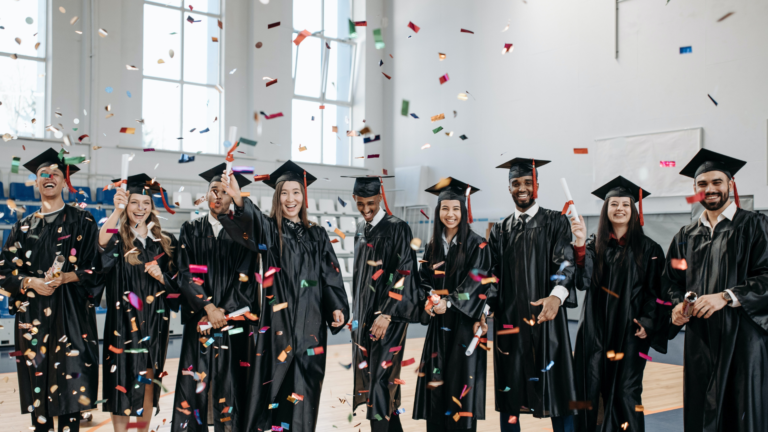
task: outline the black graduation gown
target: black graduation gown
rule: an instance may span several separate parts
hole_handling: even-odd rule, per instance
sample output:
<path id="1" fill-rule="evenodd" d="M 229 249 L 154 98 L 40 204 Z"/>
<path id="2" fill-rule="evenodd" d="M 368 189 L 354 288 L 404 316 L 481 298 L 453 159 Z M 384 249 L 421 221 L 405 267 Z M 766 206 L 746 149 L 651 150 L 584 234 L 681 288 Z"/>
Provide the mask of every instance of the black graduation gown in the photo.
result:
<path id="1" fill-rule="evenodd" d="M 431 247 L 427 247 L 423 259 L 428 263 L 422 263 L 420 271 L 422 289 L 426 295 L 432 290 L 448 290 L 449 295 L 442 297 L 452 304 L 444 313 L 430 318 L 421 361 L 421 372 L 417 381 L 413 417 L 444 425 L 445 429 L 455 430 L 472 428 L 473 420 L 485 420 L 485 396 L 487 357 L 486 352 L 479 344 L 469 358 L 465 353 L 474 336 L 473 325 L 481 319 L 486 303 L 486 299 L 495 295 L 496 284 L 484 284 L 469 277 L 470 270 L 477 269 L 484 274 L 489 274 L 491 266 L 491 251 L 482 237 L 470 230 L 465 244 L 451 246 L 444 264 L 437 269 L 446 273 L 436 277 L 432 266 Z M 459 248 L 465 249 L 465 260 L 461 268 L 455 266 Z M 452 417 L 459 412 L 471 412 L 473 417 L 461 416 L 457 421 Z M 427 386 L 432 381 L 443 381 L 443 384 L 433 389 Z M 460 400 L 461 407 L 454 402 L 453 397 Z M 462 391 L 468 391 L 462 398 Z M 435 239 L 441 243 L 443 239 Z"/>
<path id="2" fill-rule="evenodd" d="M 11 294 L 9 301 L 9 312 L 15 315 L 15 351 L 22 353 L 16 357 L 21 410 L 23 414 L 31 412 L 35 418 L 42 415 L 49 418 L 92 408 L 97 399 L 99 363 L 99 350 L 95 308 L 100 302 L 103 286 L 101 276 L 93 272 L 98 228 L 90 213 L 74 206 L 65 206 L 52 223 L 47 223 L 44 219 L 29 215 L 14 225 L 3 249 L 3 260 L 0 270 L 2 287 Z M 62 255 L 67 258 L 61 273 L 75 272 L 80 281 L 59 286 L 51 296 L 43 296 L 30 289 L 21 293 L 22 281 L 27 277 L 44 278 L 44 273 L 50 269 L 57 255 Z M 28 410 L 36 402 L 41 404 L 33 411 Z"/>
<path id="3" fill-rule="evenodd" d="M 255 316 L 258 309 L 257 285 L 254 275 L 258 268 L 257 256 L 246 248 L 237 244 L 223 228 L 216 237 L 206 215 L 193 221 L 185 222 L 181 228 L 178 253 L 179 274 L 177 278 L 184 300 L 182 304 L 182 320 L 184 328 L 175 396 L 172 431 L 207 432 L 208 398 L 211 382 L 213 386 L 213 416 L 215 431 L 223 431 L 226 426 L 231 426 L 233 432 L 239 431 L 240 420 L 244 410 L 245 380 L 248 370 L 251 322 L 231 320 L 227 323 L 235 327 L 225 332 L 211 328 L 208 336 L 198 332 L 197 325 L 206 314 L 204 307 L 210 303 L 231 313 L 247 306 Z M 197 372 L 207 386 L 202 392 L 196 394 L 197 381 L 193 375 L 184 375 L 183 371 Z M 207 265 L 207 273 L 190 273 L 190 265 Z M 248 282 L 239 281 L 240 273 L 248 276 Z M 197 277 L 203 281 L 201 286 L 192 279 Z M 209 347 L 204 344 L 213 338 Z M 227 219 L 227 215 L 222 215 L 221 219 Z"/>
<path id="4" fill-rule="evenodd" d="M 371 229 L 369 238 L 365 238 L 365 222 L 358 224 L 355 242 L 355 263 L 353 271 L 353 297 L 352 350 L 354 383 L 353 396 L 353 410 L 363 403 L 368 405 L 366 418 L 370 420 L 388 419 L 400 407 L 401 395 L 400 385 L 394 384 L 395 379 L 399 379 L 405 346 L 408 322 L 418 322 L 421 298 L 416 253 L 410 246 L 413 234 L 407 223 L 392 215 L 387 215 Z M 376 342 L 372 341 L 370 330 L 379 313 L 390 315 L 392 319 L 383 338 Z M 382 261 L 382 266 L 370 266 L 368 260 Z M 393 288 L 403 277 L 403 287 Z M 385 368 L 381 364 L 385 361 L 392 361 L 391 365 Z M 390 293 L 403 296 L 401 300 L 391 297 Z M 393 353 L 389 350 L 399 346 L 403 348 Z M 373 277 L 380 270 L 384 270 L 374 281 Z M 367 367 L 360 369 L 359 364 L 367 362 Z"/>
<path id="5" fill-rule="evenodd" d="M 521 328 L 518 334 L 498 335 L 494 333 L 494 377 L 496 389 L 496 410 L 514 415 L 531 410 L 535 418 L 556 417 L 574 414 L 569 408 L 569 402 L 575 400 L 575 390 L 572 366 L 572 354 L 565 308 L 561 307 L 554 320 L 531 326 L 522 320 L 538 317 L 543 308 L 529 303 L 549 296 L 555 285 L 562 285 L 570 291 L 563 307 L 576 307 L 576 292 L 573 286 L 574 262 L 570 226 L 567 217 L 555 211 L 540 208 L 535 216 L 529 220 L 523 232 L 518 226 L 519 221 L 512 214 L 492 227 L 489 244 L 493 258 L 493 273 L 500 279 L 497 297 L 490 302 L 494 315 L 494 331 L 502 330 L 506 324 Z M 551 281 L 565 259 L 572 264 L 562 271 L 565 280 Z M 555 363 L 547 370 L 550 361 Z"/>
<path id="6" fill-rule="evenodd" d="M 107 312 L 103 339 L 104 347 L 102 355 L 102 399 L 106 399 L 101 410 L 117 415 L 139 416 L 137 410 L 142 409 L 146 384 L 138 382 L 138 377 L 149 368 L 153 369 L 154 379 L 162 381 L 169 337 L 169 322 L 171 310 L 178 311 L 178 300 L 165 298 L 168 294 L 178 293 L 176 264 L 163 250 L 161 244 L 148 237 L 146 247 L 136 238 L 131 248 L 122 248 L 119 234 L 114 234 L 103 250 L 99 248 L 100 258 L 96 260 L 96 271 L 104 275 L 107 300 Z M 164 285 L 144 271 L 144 264 L 134 265 L 127 263 L 123 255 L 133 247 L 137 248 L 139 261 L 146 263 L 156 260 L 163 273 Z M 133 292 L 142 302 L 142 310 L 132 306 L 127 292 Z M 153 385 L 153 406 L 159 409 L 160 385 Z M 173 234 L 164 232 L 171 240 L 172 254 L 178 254 L 178 243 Z M 133 349 L 145 349 L 146 352 L 124 352 Z M 125 392 L 117 390 L 120 385 Z"/>
<path id="7" fill-rule="evenodd" d="M 664 264 L 664 256 L 661 247 L 647 236 L 642 238 L 642 268 L 638 267 L 633 249 L 621 245 L 615 239 L 609 240 L 599 284 L 592 279 L 596 264 L 595 236 L 587 240 L 584 267 L 575 266 L 575 288 L 586 292 L 579 329 L 577 335 L 574 359 L 574 372 L 576 379 L 577 401 L 590 401 L 592 410 L 580 409 L 576 421 L 577 430 L 588 432 L 599 430 L 604 432 L 622 431 L 621 424 L 629 422 L 629 431 L 644 431 L 644 413 L 635 409 L 641 402 L 643 372 L 647 361 L 638 354 L 648 354 L 649 347 L 666 354 L 669 308 L 658 304 L 657 300 L 663 297 L 661 290 L 661 276 Z M 632 319 L 637 319 L 646 330 L 647 339 L 641 339 L 634 335 L 638 328 Z M 601 394 L 604 406 L 603 426 L 597 427 L 600 398 Z M 623 354 L 623 360 L 611 361 L 606 357 L 609 350 Z M 605 289 L 619 296 L 610 295 Z"/>
<path id="8" fill-rule="evenodd" d="M 221 220 L 226 230 L 239 241 L 255 251 L 263 244 L 267 249 L 261 251 L 264 273 L 273 267 L 281 269 L 273 275 L 272 286 L 262 288 L 262 309 L 259 326 L 268 329 L 256 335 L 255 356 L 251 357 L 252 366 L 248 378 L 248 410 L 244 431 L 265 430 L 287 423 L 292 432 L 314 431 L 316 426 L 326 361 L 327 331 L 338 334 L 344 327 L 330 327 L 335 309 L 343 312 L 345 323 L 349 318 L 349 307 L 337 259 L 326 230 L 315 224 L 308 228 L 283 219 L 281 237 L 275 220 L 262 213 L 249 199 L 244 198 L 244 208 L 237 208 L 233 221 Z M 294 394 L 304 398 L 293 405 L 287 398 Z M 283 352 L 287 353 L 284 361 L 277 360 Z M 278 404 L 277 409 L 270 409 L 270 404 Z"/>
<path id="9" fill-rule="evenodd" d="M 714 234 L 697 219 L 676 234 L 670 246 L 664 271 L 664 288 L 673 306 L 682 302 L 687 291 L 693 291 L 699 295 L 718 294 L 730 288 L 741 303 L 741 308 L 726 306 L 708 319 L 693 318 L 686 324 L 684 360 L 684 423 L 686 431 L 743 431 L 755 432 L 768 430 L 768 385 L 765 372 L 768 361 L 768 216 L 738 208 L 732 220 L 724 219 L 716 225 Z M 686 259 L 687 270 L 679 270 L 672 267 L 672 259 Z"/>

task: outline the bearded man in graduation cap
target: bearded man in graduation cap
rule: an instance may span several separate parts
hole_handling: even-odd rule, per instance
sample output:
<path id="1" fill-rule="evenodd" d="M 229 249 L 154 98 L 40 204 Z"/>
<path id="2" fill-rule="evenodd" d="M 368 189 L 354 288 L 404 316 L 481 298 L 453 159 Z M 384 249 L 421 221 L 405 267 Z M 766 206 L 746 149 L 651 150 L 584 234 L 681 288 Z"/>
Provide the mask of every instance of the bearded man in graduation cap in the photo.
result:
<path id="1" fill-rule="evenodd" d="M 669 248 L 663 278 L 666 294 L 673 305 L 672 322 L 678 329 L 686 324 L 684 359 L 684 424 L 686 432 L 711 431 L 755 432 L 768 430 L 768 386 L 765 379 L 768 360 L 768 219 L 765 215 L 740 208 L 734 175 L 747 163 L 703 148 L 679 174 L 694 179 L 693 188 L 705 209 L 697 219 L 676 234 Z"/>
<path id="2" fill-rule="evenodd" d="M 82 162 L 81 158 L 65 158 L 63 154 L 49 148 L 23 166 L 37 176 L 35 184 L 40 193 L 42 209 L 16 222 L 3 248 L 0 269 L 2 294 L 9 297 L 9 312 L 15 315 L 15 352 L 10 355 L 16 359 L 21 409 L 21 413 L 31 413 L 34 430 L 47 432 L 54 428 L 54 417 L 58 417 L 59 432 L 68 427 L 70 432 L 78 432 L 80 422 L 80 411 L 90 409 L 98 398 L 99 350 L 95 306 L 99 304 L 103 289 L 102 277 L 92 271 L 99 228 L 90 213 L 76 206 L 66 206 L 62 198 L 62 190 L 65 184 L 73 191 L 68 176 L 80 170 L 73 163 Z"/>
<path id="3" fill-rule="evenodd" d="M 573 282 L 574 262 L 569 220 L 561 212 L 540 208 L 536 201 L 538 193 L 538 167 L 546 165 L 550 161 L 516 158 L 496 167 L 509 170 L 509 190 L 515 205 L 515 212 L 492 227 L 489 243 L 492 253 L 492 271 L 499 279 L 497 297 L 488 299 L 494 314 L 494 332 L 509 328 L 520 328 L 518 335 L 494 335 L 494 375 L 496 390 L 496 410 L 501 413 L 501 431 L 520 431 L 519 413 L 529 413 L 538 418 L 551 417 L 554 432 L 574 431 L 573 415 L 575 411 L 568 406 L 575 398 L 575 387 L 572 366 L 572 354 L 566 313 L 560 311 L 561 306 L 576 307 L 576 295 Z"/>
<path id="4" fill-rule="evenodd" d="M 256 323 L 259 306 L 258 288 L 254 276 L 259 267 L 258 255 L 238 243 L 223 228 L 221 220 L 229 218 L 233 197 L 227 194 L 221 179 L 226 167 L 224 162 L 199 175 L 208 182 L 207 201 L 209 212 L 203 216 L 183 224 L 180 231 L 178 255 L 179 287 L 185 299 L 182 303 L 182 321 L 184 328 L 174 403 L 172 431 L 208 432 L 211 424 L 216 432 L 236 432 L 244 429 L 240 426 L 248 411 L 245 401 L 247 393 L 246 379 L 249 372 L 248 355 L 252 344 L 250 324 Z M 233 175 L 240 188 L 252 183 L 240 174 Z M 247 307 L 251 312 L 235 317 L 228 316 Z"/>
<path id="5" fill-rule="evenodd" d="M 418 322 L 421 306 L 420 285 L 416 253 L 411 247 L 412 233 L 408 224 L 390 213 L 384 194 L 382 178 L 390 178 L 394 176 L 350 176 L 355 179 L 353 199 L 364 220 L 358 224 L 355 240 L 353 278 L 353 320 L 352 324 L 354 388 L 352 410 L 363 404 L 368 406 L 366 418 L 371 421 L 371 430 L 375 432 L 402 432 L 399 415 L 394 414 L 401 405 L 401 386 L 395 383 L 400 377 L 408 322 Z M 386 211 L 379 206 L 383 199 Z"/>

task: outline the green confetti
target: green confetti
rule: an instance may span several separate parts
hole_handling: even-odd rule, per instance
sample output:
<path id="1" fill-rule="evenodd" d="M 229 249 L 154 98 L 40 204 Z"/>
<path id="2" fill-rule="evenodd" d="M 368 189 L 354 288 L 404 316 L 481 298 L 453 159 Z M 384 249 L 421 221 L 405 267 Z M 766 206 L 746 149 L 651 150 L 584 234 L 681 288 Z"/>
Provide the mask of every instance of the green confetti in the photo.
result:
<path id="1" fill-rule="evenodd" d="M 229 335 L 233 335 L 238 334 L 243 332 L 243 328 L 241 327 L 234 327 L 236 328 L 229 329 L 228 332 Z"/>
<path id="2" fill-rule="evenodd" d="M 373 292 L 377 291 L 375 289 L 372 285 L 369 285 L 369 287 Z"/>
<path id="3" fill-rule="evenodd" d="M 379 415 L 381 414 L 375 414 L 375 416 L 376 420 L 381 421 L 382 419 L 383 418 Z"/>
<path id="4" fill-rule="evenodd" d="M 441 373 L 439 368 L 434 368 L 433 373 L 434 374 L 439 374 Z"/>
<path id="5" fill-rule="evenodd" d="M 375 45 L 376 49 L 383 49 L 385 46 L 381 32 L 381 29 L 375 29 L 374 31 L 373 29 L 373 34 L 375 42 Z"/>
<path id="6" fill-rule="evenodd" d="M 470 300 L 470 297 L 468 293 L 459 293 L 458 295 L 458 299 L 461 300 Z"/>
<path id="7" fill-rule="evenodd" d="M 163 309 L 159 309 L 155 312 L 158 313 L 163 313 L 166 311 Z"/>
<path id="8" fill-rule="evenodd" d="M 393 282 L 393 278 L 394 274 L 393 272 L 392 274 L 390 274 L 388 283 L 392 283 Z"/>
<path id="9" fill-rule="evenodd" d="M 99 400 L 95 402 L 94 401 L 94 405 L 103 404 L 101 403 L 105 403 L 109 400 L 107 399 L 102 399 L 104 400 Z"/>
<path id="10" fill-rule="evenodd" d="M 252 140 L 241 137 L 239 141 L 239 143 L 248 145 L 252 146 L 256 146 L 257 145 L 257 141 Z"/>
<path id="11" fill-rule="evenodd" d="M 302 280 L 301 283 L 301 288 L 312 287 L 317 286 L 317 281 L 311 280 Z"/>
<path id="12" fill-rule="evenodd" d="M 127 349 L 123 352 L 127 353 L 131 353 L 135 354 L 142 353 L 148 353 L 148 350 L 145 348 L 140 348 L 136 349 Z"/>
<path id="13" fill-rule="evenodd" d="M 438 128 L 432 130 L 433 133 L 436 134 L 442 130 L 444 129 L 442 128 L 444 127 L 441 126 L 437 127 Z"/>
<path id="14" fill-rule="evenodd" d="M 353 415 L 350 413 L 348 416 L 348 422 L 350 422 L 351 423 L 353 419 Z"/>
<path id="15" fill-rule="evenodd" d="M 163 386 L 162 382 L 156 379 L 152 379 L 152 381 L 153 383 L 158 385 L 163 391 L 167 393 L 169 390 L 164 386 Z M 103 401 L 106 402 L 106 401 L 107 400 Z M 99 403 L 98 401 L 97 404 Z"/>
<path id="16" fill-rule="evenodd" d="M 403 99 L 402 103 L 401 114 L 401 115 L 406 116 L 408 116 L 409 108 L 409 101 Z"/>
<path id="17" fill-rule="evenodd" d="M 273 297 L 269 302 L 270 305 L 273 305 L 277 303 L 277 299 Z"/>
<path id="18" fill-rule="evenodd" d="M 78 156 L 80 157 L 70 157 L 64 158 L 64 161 L 65 165 L 75 165 L 84 162 L 87 158 L 83 156 Z"/>
<path id="19" fill-rule="evenodd" d="M 14 156 L 12 161 L 12 165 L 11 172 L 14 173 L 18 174 L 19 173 L 19 169 L 20 163 L 21 158 L 19 157 Z"/>
<path id="20" fill-rule="evenodd" d="M 349 23 L 349 38 L 352 39 L 356 38 L 357 36 L 356 28 L 354 23 L 350 18 Z"/>

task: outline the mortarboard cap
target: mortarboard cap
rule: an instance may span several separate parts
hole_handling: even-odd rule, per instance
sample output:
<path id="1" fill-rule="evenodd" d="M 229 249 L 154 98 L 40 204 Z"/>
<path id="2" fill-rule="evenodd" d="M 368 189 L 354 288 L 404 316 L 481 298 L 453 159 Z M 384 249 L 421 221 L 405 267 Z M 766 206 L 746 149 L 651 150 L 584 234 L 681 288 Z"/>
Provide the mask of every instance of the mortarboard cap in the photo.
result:
<path id="1" fill-rule="evenodd" d="M 547 160 L 542 160 L 523 158 L 515 158 L 496 167 L 496 168 L 509 169 L 509 180 L 516 178 L 527 176 L 533 176 L 533 197 L 534 199 L 538 198 L 537 193 L 537 171 L 539 170 L 534 167 L 540 167 L 552 162 Z"/>
<path id="2" fill-rule="evenodd" d="M 468 222 L 473 224 L 473 219 L 471 209 L 471 204 L 470 195 L 481 190 L 451 177 L 446 178 L 442 179 L 436 184 L 425 190 L 425 191 L 438 196 L 438 204 L 444 200 L 458 200 L 462 202 L 466 200 L 468 213 Z"/>
<path id="3" fill-rule="evenodd" d="M 198 175 L 209 183 L 209 185 L 213 182 L 220 182 L 223 174 L 226 168 L 226 163 L 222 163 Z M 251 181 L 241 174 L 237 173 L 234 173 L 234 176 L 238 184 L 241 189 L 246 186 L 252 183 Z"/>
<path id="4" fill-rule="evenodd" d="M 353 195 L 355 195 L 363 198 L 367 198 L 381 194 L 381 186 L 382 182 L 381 179 L 386 178 L 394 178 L 394 176 L 388 175 L 377 176 L 369 175 L 359 175 L 355 176 L 340 176 L 343 178 L 355 178 L 355 183 L 353 189 Z"/>
<path id="5" fill-rule="evenodd" d="M 618 176 L 604 185 L 592 192 L 592 194 L 603 200 L 607 200 L 612 197 L 629 197 L 634 199 L 639 205 L 639 217 L 641 226 L 644 224 L 642 199 L 651 195 L 651 194 L 622 176 Z"/>
<path id="6" fill-rule="evenodd" d="M 720 171 L 726 174 L 730 180 L 746 163 L 746 161 L 739 160 L 728 156 L 705 149 L 701 149 L 681 171 L 680 174 L 694 179 L 703 173 L 714 171 Z"/>
<path id="7" fill-rule="evenodd" d="M 127 190 L 129 194 L 135 194 L 150 195 L 159 194 L 162 200 L 164 208 L 171 214 L 176 214 L 168 205 L 166 199 L 167 191 L 161 187 L 160 183 L 143 173 L 130 176 L 126 179 Z M 120 178 L 111 180 L 116 185 L 120 185 L 122 181 Z M 109 184 L 108 187 L 112 187 Z"/>
<path id="8" fill-rule="evenodd" d="M 36 174 L 39 169 L 47 166 L 56 165 L 62 172 L 66 172 L 68 166 L 70 174 L 74 174 L 80 170 L 75 164 L 70 165 L 66 165 L 64 160 L 60 153 L 50 148 L 49 148 L 25 164 L 24 167 Z"/>
<path id="9" fill-rule="evenodd" d="M 269 175 L 269 178 L 264 180 L 263 182 L 272 188 L 275 189 L 278 183 L 285 181 L 295 181 L 307 186 L 308 186 L 315 182 L 317 178 L 307 172 L 301 167 L 292 161 L 289 160 Z"/>

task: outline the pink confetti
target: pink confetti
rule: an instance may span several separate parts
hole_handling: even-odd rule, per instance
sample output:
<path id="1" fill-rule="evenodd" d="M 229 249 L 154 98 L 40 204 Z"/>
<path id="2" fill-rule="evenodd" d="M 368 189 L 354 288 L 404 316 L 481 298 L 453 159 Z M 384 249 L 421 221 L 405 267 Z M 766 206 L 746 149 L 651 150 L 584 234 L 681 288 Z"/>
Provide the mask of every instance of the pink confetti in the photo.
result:
<path id="1" fill-rule="evenodd" d="M 402 348 L 402 346 L 397 346 L 389 349 L 390 354 L 391 353 L 400 351 Z"/>
<path id="2" fill-rule="evenodd" d="M 77 252 L 75 248 L 72 248 L 70 252 L 70 255 L 75 256 L 76 256 Z"/>
<path id="3" fill-rule="evenodd" d="M 660 161 L 660 167 L 676 167 L 676 165 L 675 161 Z"/>
<path id="4" fill-rule="evenodd" d="M 178 293 L 171 293 L 166 296 L 167 299 L 174 299 L 180 297 L 180 294 Z"/>
<path id="5" fill-rule="evenodd" d="M 513 329 L 514 327 L 514 325 L 510 324 L 504 324 L 503 327 L 505 329 Z"/>
<path id="6" fill-rule="evenodd" d="M 207 266 L 205 265 L 200 265 L 190 264 L 189 267 L 189 271 L 192 273 L 207 273 Z"/>
<path id="7" fill-rule="evenodd" d="M 240 366 L 243 367 L 249 367 L 251 366 L 250 363 L 242 361 L 240 361 Z"/>
<path id="8" fill-rule="evenodd" d="M 649 356 L 641 352 L 639 352 L 639 356 L 644 359 L 648 361 L 652 361 L 652 357 Z"/>
<path id="9" fill-rule="evenodd" d="M 282 269 L 275 267 L 270 267 L 266 273 L 265 271 L 264 277 L 266 278 L 271 276 L 280 271 Z"/>
<path id="10" fill-rule="evenodd" d="M 59 241 L 70 238 L 72 236 L 70 235 L 66 235 L 68 236 L 63 236 L 58 238 L 57 240 Z"/>
<path id="11" fill-rule="evenodd" d="M 656 301 L 656 303 L 663 305 L 670 306 L 672 306 L 672 303 L 667 301 L 663 301 L 663 300 L 657 298 Z"/>
<path id="12" fill-rule="evenodd" d="M 257 282 L 261 284 L 262 282 L 262 278 L 260 274 L 259 273 L 255 273 L 255 278 Z"/>
<path id="13" fill-rule="evenodd" d="M 143 310 L 143 303 L 141 299 L 135 293 L 131 292 L 129 292 L 128 296 L 130 304 L 140 311 Z"/>
<path id="14" fill-rule="evenodd" d="M 116 234 L 118 233 L 118 229 L 107 229 L 107 233 L 110 234 Z"/>

